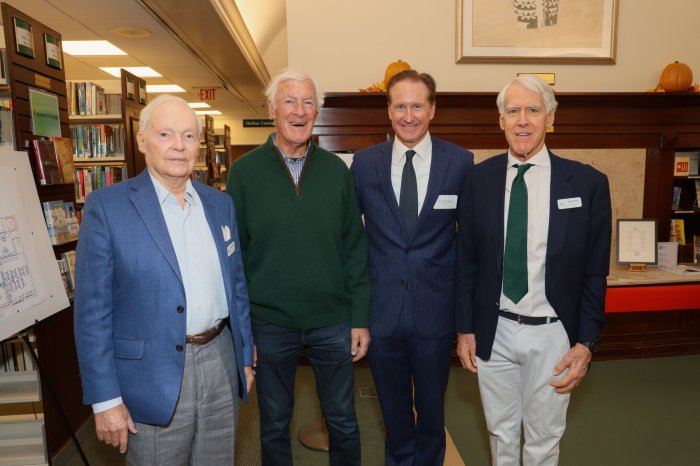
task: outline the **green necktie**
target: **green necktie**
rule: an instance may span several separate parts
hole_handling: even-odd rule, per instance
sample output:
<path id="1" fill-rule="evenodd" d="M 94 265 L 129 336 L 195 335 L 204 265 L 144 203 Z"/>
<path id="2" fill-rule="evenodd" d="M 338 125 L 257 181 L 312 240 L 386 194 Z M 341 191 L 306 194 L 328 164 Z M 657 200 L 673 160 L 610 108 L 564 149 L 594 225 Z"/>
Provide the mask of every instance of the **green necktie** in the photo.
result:
<path id="1" fill-rule="evenodd" d="M 504 258 L 503 283 L 503 292 L 510 300 L 517 304 L 528 292 L 527 242 L 528 212 L 528 195 L 524 177 L 525 173 L 533 164 L 513 165 L 519 170 L 512 184 L 508 214 Z"/>

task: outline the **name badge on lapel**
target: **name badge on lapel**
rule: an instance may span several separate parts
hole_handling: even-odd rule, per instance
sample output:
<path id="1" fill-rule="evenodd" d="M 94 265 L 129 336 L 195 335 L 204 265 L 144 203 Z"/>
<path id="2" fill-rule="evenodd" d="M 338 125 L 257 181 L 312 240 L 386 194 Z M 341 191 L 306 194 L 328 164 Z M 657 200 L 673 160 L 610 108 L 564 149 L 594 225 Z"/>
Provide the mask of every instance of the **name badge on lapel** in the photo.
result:
<path id="1" fill-rule="evenodd" d="M 558 208 L 561 210 L 567 209 L 578 208 L 582 206 L 582 201 L 580 197 L 573 197 L 575 198 L 559 199 L 557 200 Z"/>
<path id="2" fill-rule="evenodd" d="M 231 256 L 235 251 L 236 247 L 235 246 L 235 242 L 233 242 L 227 246 L 227 256 Z"/>
<path id="3" fill-rule="evenodd" d="M 230 240 L 231 238 L 231 233 L 229 228 L 228 225 L 222 225 L 222 231 L 224 242 L 226 242 Z"/>
<path id="4" fill-rule="evenodd" d="M 442 194 L 444 195 L 439 195 L 433 208 L 436 209 L 456 209 L 458 196 L 456 195 L 448 195 Z"/>

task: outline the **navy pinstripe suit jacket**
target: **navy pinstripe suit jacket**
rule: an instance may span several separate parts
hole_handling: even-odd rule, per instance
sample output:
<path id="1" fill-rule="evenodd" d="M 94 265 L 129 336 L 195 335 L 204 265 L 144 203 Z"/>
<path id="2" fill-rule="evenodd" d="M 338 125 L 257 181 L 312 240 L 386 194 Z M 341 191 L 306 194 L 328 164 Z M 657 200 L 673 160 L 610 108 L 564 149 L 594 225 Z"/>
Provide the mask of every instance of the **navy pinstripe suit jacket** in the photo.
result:
<path id="1" fill-rule="evenodd" d="M 472 153 L 457 146 L 432 137 L 432 156 L 428 186 L 424 202 L 412 234 L 408 236 L 404 227 L 391 181 L 391 161 L 393 140 L 356 152 L 350 169 L 354 177 L 359 206 L 364 215 L 369 247 L 369 272 L 371 284 L 371 304 L 370 331 L 373 336 L 390 337 L 397 326 L 404 301 L 412 313 L 417 331 L 423 338 L 436 338 L 454 332 L 454 275 L 456 256 L 455 242 L 457 209 L 433 209 L 440 194 L 458 196 L 461 192 L 467 169 L 474 163 Z"/>

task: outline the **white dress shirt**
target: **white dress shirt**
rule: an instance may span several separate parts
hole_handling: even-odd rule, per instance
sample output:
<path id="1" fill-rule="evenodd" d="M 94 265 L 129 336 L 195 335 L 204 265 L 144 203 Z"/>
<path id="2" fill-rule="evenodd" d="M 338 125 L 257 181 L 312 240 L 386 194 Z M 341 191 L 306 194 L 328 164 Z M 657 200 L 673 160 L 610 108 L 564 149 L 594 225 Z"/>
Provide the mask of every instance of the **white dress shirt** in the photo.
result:
<path id="1" fill-rule="evenodd" d="M 517 304 L 512 302 L 501 290 L 500 309 L 527 316 L 544 317 L 555 317 L 556 313 L 548 301 L 545 294 L 545 268 L 550 207 L 551 164 L 548 149 L 544 146 L 538 153 L 525 162 L 534 165 L 525 172 L 524 177 L 528 192 L 527 260 L 528 264 L 528 292 Z M 524 163 L 516 159 L 509 151 L 505 193 L 504 214 L 504 246 L 507 233 L 507 223 L 512 183 L 518 171 L 513 165 Z"/>
<path id="2" fill-rule="evenodd" d="M 412 148 L 416 153 L 412 160 L 414 170 L 416 174 L 418 201 L 418 214 L 420 215 L 427 191 L 432 156 L 432 140 L 428 132 L 423 139 Z M 406 157 L 405 154 L 409 149 L 395 137 L 393 145 L 392 154 L 391 176 L 392 186 L 398 203 L 400 198 L 402 175 Z"/>

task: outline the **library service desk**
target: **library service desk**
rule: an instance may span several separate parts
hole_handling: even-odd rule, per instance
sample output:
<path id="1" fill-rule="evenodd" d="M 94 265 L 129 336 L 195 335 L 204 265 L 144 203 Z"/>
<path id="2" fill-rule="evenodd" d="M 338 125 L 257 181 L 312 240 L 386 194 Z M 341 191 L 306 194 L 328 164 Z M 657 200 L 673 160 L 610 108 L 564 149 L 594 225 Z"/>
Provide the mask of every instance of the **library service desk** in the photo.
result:
<path id="1" fill-rule="evenodd" d="M 627 270 L 627 266 L 612 265 L 608 279 L 605 322 L 601 337 L 601 351 L 596 355 L 596 359 L 617 359 L 650 357 L 700 353 L 700 274 L 682 275 L 661 271 L 655 266 L 647 267 L 646 272 L 632 272 Z"/>

